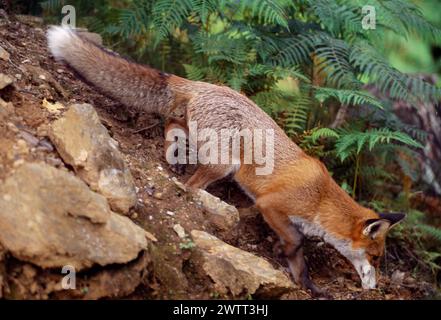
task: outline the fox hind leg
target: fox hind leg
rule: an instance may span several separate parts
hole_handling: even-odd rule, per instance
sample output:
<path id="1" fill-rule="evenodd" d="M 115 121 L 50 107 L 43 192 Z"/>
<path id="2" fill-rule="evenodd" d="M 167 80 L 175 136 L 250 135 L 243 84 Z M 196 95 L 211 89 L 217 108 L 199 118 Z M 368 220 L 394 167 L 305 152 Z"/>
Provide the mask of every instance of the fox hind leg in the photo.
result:
<path id="1" fill-rule="evenodd" d="M 165 126 L 165 135 L 164 148 L 165 158 L 168 159 L 168 153 L 173 152 L 172 156 L 176 158 L 178 150 L 173 151 L 172 146 L 180 141 L 181 143 L 185 143 L 185 145 L 180 147 L 185 147 L 185 151 L 187 154 L 186 142 L 189 134 L 185 119 L 180 119 L 171 117 L 167 119 Z M 173 164 L 169 164 L 170 170 L 180 175 L 184 174 L 186 169 L 186 164 L 177 162 L 179 163 Z"/>
<path id="2" fill-rule="evenodd" d="M 186 183 L 186 187 L 193 189 L 205 189 L 212 183 L 225 177 L 234 172 L 234 165 L 221 165 L 223 164 L 214 165 L 208 164 L 210 165 L 199 165 L 195 172 Z"/>

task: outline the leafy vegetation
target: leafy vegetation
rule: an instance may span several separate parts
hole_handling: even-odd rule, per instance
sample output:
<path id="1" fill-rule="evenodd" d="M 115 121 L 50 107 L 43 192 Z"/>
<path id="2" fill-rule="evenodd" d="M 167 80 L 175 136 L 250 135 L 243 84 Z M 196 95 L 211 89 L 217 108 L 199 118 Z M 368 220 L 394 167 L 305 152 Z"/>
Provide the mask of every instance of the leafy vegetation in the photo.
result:
<path id="1" fill-rule="evenodd" d="M 408 210 L 411 193 L 406 186 L 408 182 L 417 183 L 420 175 L 415 154 L 425 143 L 425 132 L 400 121 L 393 113 L 392 102 L 399 101 L 414 103 L 440 101 L 441 89 L 415 76 L 398 70 L 391 61 L 392 52 L 399 56 L 398 50 L 389 50 L 392 44 L 417 38 L 424 43 L 436 46 L 441 45 L 441 30 L 426 19 L 419 7 L 411 1 L 399 0 L 258 0 L 149 0 L 91 1 L 77 0 L 69 2 L 77 8 L 79 23 L 102 34 L 111 47 L 140 61 L 169 72 L 185 76 L 191 79 L 227 85 L 247 95 L 269 114 L 289 135 L 309 153 L 322 159 L 339 183 L 355 198 L 374 208 Z M 57 22 L 59 9 L 66 1 L 60 0 L 41 1 L 47 19 Z M 376 7 L 376 29 L 363 30 L 362 23 L 365 14 L 361 10 L 366 4 Z M 418 220 L 419 230 L 441 241 L 440 230 Z M 367 90 L 367 86 L 374 86 L 385 98 L 379 99 Z M 403 196 L 407 199 L 400 202 L 401 207 L 391 203 L 391 199 Z M 389 184 L 402 185 L 401 192 L 390 191 Z M 338 113 L 344 110 L 342 122 L 334 123 Z M 422 186 L 414 183 L 413 188 L 419 190 Z"/>

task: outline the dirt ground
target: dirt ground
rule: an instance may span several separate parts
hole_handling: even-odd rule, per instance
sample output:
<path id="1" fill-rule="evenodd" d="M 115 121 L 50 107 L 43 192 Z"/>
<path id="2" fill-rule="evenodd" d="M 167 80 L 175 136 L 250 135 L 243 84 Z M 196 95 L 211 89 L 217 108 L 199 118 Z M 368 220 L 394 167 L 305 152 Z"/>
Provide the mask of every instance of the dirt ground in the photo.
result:
<path id="1" fill-rule="evenodd" d="M 187 230 L 205 230 L 218 236 L 228 243 L 267 259 L 281 271 L 287 268 L 280 252 L 277 239 L 258 213 L 250 207 L 252 203 L 231 180 L 225 179 L 209 187 L 208 191 L 240 209 L 241 221 L 238 227 L 227 234 L 219 234 L 207 223 L 202 210 L 170 182 L 170 178 L 176 176 L 182 183 L 190 176 L 192 167 L 183 175 L 177 175 L 170 170 L 163 156 L 162 122 L 155 116 L 131 113 L 118 103 L 107 98 L 82 81 L 63 64 L 55 62 L 48 54 L 45 37 L 45 27 L 31 20 L 25 23 L 17 21 L 10 16 L 10 22 L 0 29 L 0 45 L 10 53 L 11 62 L 0 60 L 0 72 L 15 77 L 15 84 L 2 91 L 1 96 L 4 100 L 12 102 L 15 110 L 13 121 L 19 129 L 34 136 L 46 138 L 48 124 L 55 116 L 42 107 L 42 101 L 60 102 L 66 106 L 73 103 L 90 103 L 96 108 L 103 123 L 117 142 L 129 166 L 137 187 L 138 204 L 131 212 L 131 219 L 156 236 L 153 272 L 148 281 L 127 298 L 134 299 L 174 299 L 229 298 L 225 296 L 219 296 L 213 291 L 209 280 L 195 276 L 189 258 L 191 251 L 182 247 L 182 241 L 172 229 L 175 223 L 179 223 Z M 326 289 L 336 299 L 420 299 L 430 297 L 433 293 L 429 274 L 414 272 L 416 265 L 411 248 L 403 248 L 393 241 L 389 241 L 389 250 L 382 264 L 382 274 L 379 280 L 379 289 L 362 292 L 358 277 L 352 267 L 333 249 L 319 240 L 314 239 L 307 242 L 306 254 L 313 280 Z M 4 179 L 17 164 L 17 160 L 10 154 L 18 139 L 16 130 L 8 122 L 0 121 L 0 179 Z M 33 148 L 23 157 L 27 161 L 44 161 L 54 166 L 65 166 L 47 138 L 47 143 Z M 286 299 L 311 299 L 307 293 L 299 289 L 295 293 L 282 297 Z M 169 216 L 166 211 L 173 211 L 175 215 Z M 400 271 L 405 274 L 400 277 Z"/>

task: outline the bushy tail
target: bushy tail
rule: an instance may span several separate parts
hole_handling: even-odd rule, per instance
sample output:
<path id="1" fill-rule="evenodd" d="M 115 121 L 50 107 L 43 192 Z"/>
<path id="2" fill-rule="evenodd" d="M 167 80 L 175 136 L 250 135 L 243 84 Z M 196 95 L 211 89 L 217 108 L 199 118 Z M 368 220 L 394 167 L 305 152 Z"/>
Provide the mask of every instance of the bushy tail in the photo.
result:
<path id="1" fill-rule="evenodd" d="M 116 55 L 106 51 L 93 43 L 83 38 L 70 28 L 53 26 L 47 32 L 48 45 L 51 52 L 56 59 L 64 61 L 88 81 L 101 90 L 107 95 L 130 107 L 135 107 L 148 112 L 163 114 L 167 114 L 175 103 L 181 93 L 178 87 L 183 86 L 189 81 L 175 76 L 166 74 L 154 69 L 128 61 Z"/>

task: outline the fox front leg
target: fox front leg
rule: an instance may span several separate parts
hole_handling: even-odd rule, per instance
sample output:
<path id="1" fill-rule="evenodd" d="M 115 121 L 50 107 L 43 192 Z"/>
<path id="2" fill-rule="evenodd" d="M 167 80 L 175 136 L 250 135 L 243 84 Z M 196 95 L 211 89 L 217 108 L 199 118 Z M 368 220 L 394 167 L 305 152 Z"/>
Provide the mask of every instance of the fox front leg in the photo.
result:
<path id="1" fill-rule="evenodd" d="M 257 207 L 270 227 L 274 230 L 279 237 L 283 246 L 283 250 L 288 262 L 290 270 L 295 282 L 296 283 L 306 290 L 310 290 L 312 297 L 329 297 L 325 291 L 317 287 L 312 281 L 309 276 L 308 270 L 303 253 L 303 244 L 304 236 L 291 222 L 288 216 L 280 212 L 270 205 L 271 201 L 266 202 L 264 197 L 256 201 Z M 272 197 L 268 197 L 269 200 Z"/>

